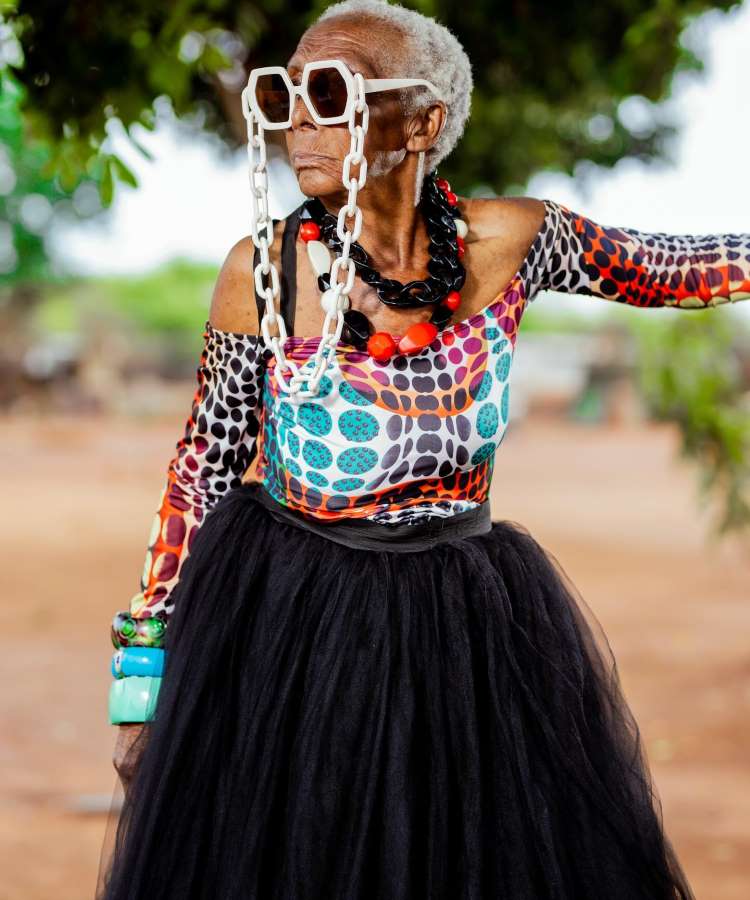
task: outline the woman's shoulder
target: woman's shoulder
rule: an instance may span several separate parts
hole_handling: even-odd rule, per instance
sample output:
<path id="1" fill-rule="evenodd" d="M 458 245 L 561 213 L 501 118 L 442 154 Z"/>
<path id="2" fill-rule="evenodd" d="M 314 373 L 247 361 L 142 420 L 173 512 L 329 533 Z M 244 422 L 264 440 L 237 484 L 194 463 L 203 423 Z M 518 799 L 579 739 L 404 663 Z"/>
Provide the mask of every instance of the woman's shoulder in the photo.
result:
<path id="1" fill-rule="evenodd" d="M 219 272 L 214 288 L 209 313 L 209 321 L 212 326 L 220 330 L 257 335 L 261 332 L 257 306 L 255 301 L 254 256 L 255 249 L 251 235 L 245 235 L 235 242 L 228 252 Z M 286 219 L 275 221 L 274 233 L 275 237 L 270 249 L 270 257 L 280 274 L 280 238 Z"/>
<path id="2" fill-rule="evenodd" d="M 540 230 L 545 220 L 546 209 L 544 201 L 529 197 L 509 197 L 504 196 L 492 198 L 459 198 L 459 209 L 465 217 L 469 228 L 468 241 L 493 241 L 500 240 L 508 246 L 517 244 L 519 248 L 528 247 Z"/>

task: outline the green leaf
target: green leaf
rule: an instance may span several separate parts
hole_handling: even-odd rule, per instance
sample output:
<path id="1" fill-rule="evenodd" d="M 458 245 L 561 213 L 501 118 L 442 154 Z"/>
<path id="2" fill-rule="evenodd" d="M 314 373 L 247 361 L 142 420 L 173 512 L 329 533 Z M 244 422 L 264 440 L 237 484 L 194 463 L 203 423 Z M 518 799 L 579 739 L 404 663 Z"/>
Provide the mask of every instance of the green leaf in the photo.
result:
<path id="1" fill-rule="evenodd" d="M 100 197 L 103 207 L 108 208 L 112 203 L 114 191 L 114 182 L 111 163 L 111 157 L 106 157 L 102 177 L 100 183 Z"/>
<path id="2" fill-rule="evenodd" d="M 137 178 L 130 168 L 118 157 L 114 155 L 110 157 L 112 166 L 120 180 L 128 184 L 132 187 L 137 188 L 138 184 Z"/>
<path id="3" fill-rule="evenodd" d="M 133 145 L 143 156 L 145 158 L 150 161 L 154 161 L 155 157 L 148 148 L 137 139 L 132 132 L 132 129 L 127 129 L 128 137 Z"/>

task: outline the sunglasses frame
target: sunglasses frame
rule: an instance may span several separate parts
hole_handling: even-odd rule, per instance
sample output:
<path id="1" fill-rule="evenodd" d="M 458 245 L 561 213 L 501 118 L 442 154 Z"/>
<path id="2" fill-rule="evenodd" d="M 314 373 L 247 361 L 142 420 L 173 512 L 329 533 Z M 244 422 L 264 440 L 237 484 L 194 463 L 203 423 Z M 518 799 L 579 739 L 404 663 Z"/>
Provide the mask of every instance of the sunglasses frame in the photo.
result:
<path id="1" fill-rule="evenodd" d="M 269 66 L 256 68 L 250 71 L 247 85 L 242 92 L 243 113 L 246 117 L 251 113 L 265 130 L 290 129 L 297 95 L 301 97 L 313 120 L 319 125 L 329 125 L 347 123 L 357 102 L 357 91 L 355 75 L 343 61 L 338 59 L 308 62 L 303 69 L 300 85 L 295 85 L 285 68 L 280 66 Z M 347 87 L 347 100 L 344 112 L 337 116 L 321 117 L 314 108 L 308 93 L 308 85 L 311 72 L 327 68 L 335 68 L 341 75 Z M 262 75 L 279 75 L 285 83 L 290 93 L 289 117 L 281 122 L 269 122 L 258 103 L 255 91 L 258 80 Z M 428 87 L 439 101 L 445 102 L 437 87 L 429 81 L 422 79 L 397 79 L 363 79 L 365 93 L 371 93 L 418 86 Z"/>

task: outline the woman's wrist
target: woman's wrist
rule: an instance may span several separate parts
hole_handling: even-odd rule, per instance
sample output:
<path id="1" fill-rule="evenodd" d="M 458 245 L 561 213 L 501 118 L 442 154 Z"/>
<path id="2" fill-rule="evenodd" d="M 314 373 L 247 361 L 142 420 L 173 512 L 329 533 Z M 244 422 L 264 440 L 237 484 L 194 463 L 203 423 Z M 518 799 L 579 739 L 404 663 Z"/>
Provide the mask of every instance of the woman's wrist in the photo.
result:
<path id="1" fill-rule="evenodd" d="M 111 661 L 110 670 L 114 679 L 110 686 L 108 701 L 109 720 L 112 725 L 145 723 L 152 720 L 160 687 L 165 661 L 164 643 L 167 623 L 166 613 L 162 612 L 134 617 L 128 609 L 116 613 L 112 620 L 111 637 L 115 650 Z"/>

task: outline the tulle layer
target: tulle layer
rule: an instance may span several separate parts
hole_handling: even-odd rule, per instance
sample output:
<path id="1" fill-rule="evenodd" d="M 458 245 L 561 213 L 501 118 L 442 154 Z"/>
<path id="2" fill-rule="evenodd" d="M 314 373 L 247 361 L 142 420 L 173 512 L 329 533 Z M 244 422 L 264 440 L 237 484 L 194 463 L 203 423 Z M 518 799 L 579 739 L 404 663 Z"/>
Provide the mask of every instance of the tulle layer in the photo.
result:
<path id="1" fill-rule="evenodd" d="M 99 896 L 108 900 L 209 900 L 636 900 L 693 897 L 662 830 L 635 724 L 624 702 L 606 641 L 561 567 L 520 524 L 494 521 L 490 531 L 410 554 L 353 549 L 275 519 L 258 501 L 252 485 L 228 493 L 203 522 L 183 571 L 167 636 L 167 662 L 154 720 L 135 749 L 139 760 L 117 824 L 116 845 L 103 848 Z"/>

